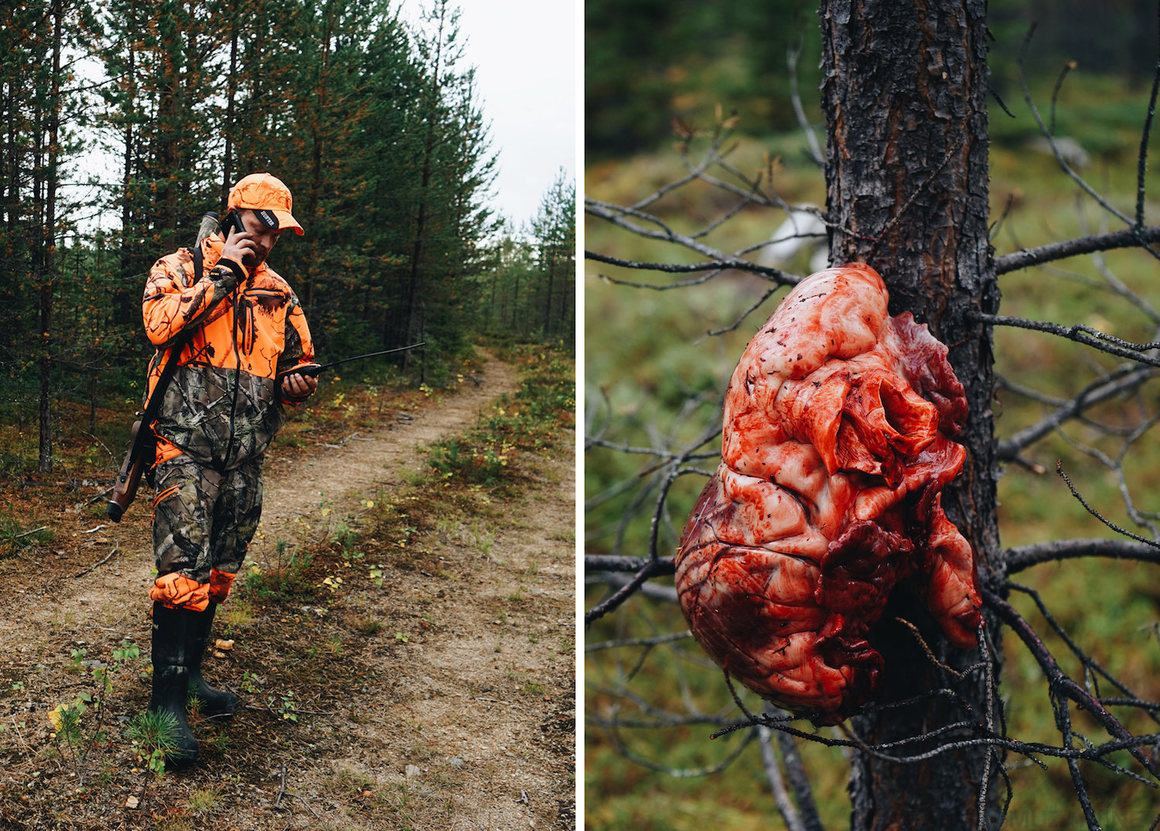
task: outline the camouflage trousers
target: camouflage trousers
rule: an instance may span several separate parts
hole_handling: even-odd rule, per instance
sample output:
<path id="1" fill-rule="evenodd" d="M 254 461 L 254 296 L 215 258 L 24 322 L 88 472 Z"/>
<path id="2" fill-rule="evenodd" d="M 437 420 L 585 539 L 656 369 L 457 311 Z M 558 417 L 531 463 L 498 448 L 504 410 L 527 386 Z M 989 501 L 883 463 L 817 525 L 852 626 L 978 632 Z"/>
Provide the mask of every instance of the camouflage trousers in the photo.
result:
<path id="1" fill-rule="evenodd" d="M 262 501 L 261 468 L 262 456 L 251 459 L 234 469 L 223 472 L 201 465 L 184 455 L 159 464 L 154 472 L 157 494 L 154 500 L 153 542 L 158 576 L 149 594 L 152 599 L 171 607 L 202 611 L 212 602 L 224 602 L 259 523 Z"/>

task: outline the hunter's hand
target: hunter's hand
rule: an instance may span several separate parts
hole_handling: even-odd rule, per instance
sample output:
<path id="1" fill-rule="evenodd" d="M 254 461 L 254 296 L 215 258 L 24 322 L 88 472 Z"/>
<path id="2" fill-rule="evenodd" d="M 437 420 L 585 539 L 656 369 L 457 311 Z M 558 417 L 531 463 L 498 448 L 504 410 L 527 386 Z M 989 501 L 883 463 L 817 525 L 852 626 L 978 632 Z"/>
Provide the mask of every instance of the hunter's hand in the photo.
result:
<path id="1" fill-rule="evenodd" d="M 318 386 L 318 377 L 304 376 L 298 373 L 293 373 L 286 376 L 282 381 L 281 388 L 284 397 L 297 401 L 304 400 L 315 392 Z"/>
<path id="2" fill-rule="evenodd" d="M 257 261 L 257 247 L 250 233 L 240 233 L 232 229 L 226 241 L 222 251 L 221 258 L 230 259 L 242 265 L 248 269 L 253 267 Z"/>

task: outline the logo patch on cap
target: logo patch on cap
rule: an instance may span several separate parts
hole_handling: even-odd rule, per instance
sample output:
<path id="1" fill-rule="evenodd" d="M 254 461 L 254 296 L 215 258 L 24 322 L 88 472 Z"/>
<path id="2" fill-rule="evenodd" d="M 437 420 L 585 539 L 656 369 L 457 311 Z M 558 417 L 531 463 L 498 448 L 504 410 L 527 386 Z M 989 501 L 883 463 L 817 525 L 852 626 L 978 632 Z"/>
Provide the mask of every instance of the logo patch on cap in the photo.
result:
<path id="1" fill-rule="evenodd" d="M 255 210 L 254 212 L 259 219 L 268 229 L 275 230 L 279 228 L 279 221 L 277 217 L 272 211 L 266 210 Z"/>

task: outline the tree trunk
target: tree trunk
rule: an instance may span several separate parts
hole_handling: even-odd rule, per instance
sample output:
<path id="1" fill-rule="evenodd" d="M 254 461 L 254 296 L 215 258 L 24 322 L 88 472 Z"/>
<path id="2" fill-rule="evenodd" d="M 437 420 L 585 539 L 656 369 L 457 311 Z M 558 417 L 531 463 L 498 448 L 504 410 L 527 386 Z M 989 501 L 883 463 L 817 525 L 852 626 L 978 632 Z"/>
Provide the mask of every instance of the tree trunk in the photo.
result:
<path id="1" fill-rule="evenodd" d="M 947 512 L 973 546 L 982 579 L 999 565 L 992 402 L 993 366 L 990 334 L 971 314 L 996 312 L 999 297 L 988 236 L 988 150 L 985 0 L 950 3 L 825 0 L 820 8 L 823 39 L 823 103 L 829 135 L 826 164 L 827 206 L 832 224 L 831 255 L 835 263 L 864 260 L 880 272 L 891 294 L 891 314 L 909 310 L 950 348 L 950 360 L 965 388 L 971 414 L 961 441 L 969 452 L 962 476 L 943 494 Z M 943 831 L 972 831 L 978 827 L 977 804 L 986 754 L 978 746 L 963 752 L 946 752 L 916 764 L 900 765 L 857 754 L 850 785 L 853 829 L 929 829 L 934 823 Z M 890 620 L 900 614 L 917 624 L 936 655 L 958 670 L 979 660 L 979 653 L 951 647 L 915 597 L 902 590 L 872 638 L 887 663 L 880 686 L 883 701 L 905 698 L 947 685 L 907 631 Z M 941 697 L 922 704 L 854 719 L 854 729 L 871 745 L 918 735 L 954 721 L 974 720 L 961 706 Z M 990 764 L 985 828 L 997 827 L 999 790 Z M 988 710 L 981 672 L 965 695 L 977 714 Z M 916 742 L 898 750 L 910 756 L 933 746 Z M 998 641 L 996 621 L 986 620 L 993 644 Z"/>
<path id="2" fill-rule="evenodd" d="M 427 120 L 417 213 L 410 265 L 406 317 L 406 341 L 413 342 L 416 330 L 416 321 L 422 316 L 423 308 L 420 262 L 422 258 L 427 209 L 428 192 L 432 174 L 432 163 L 435 141 L 435 125 L 439 115 L 438 110 L 440 95 L 440 78 L 446 11 L 446 2 L 439 5 L 439 15 L 429 99 L 427 109 Z M 412 356 L 409 351 L 404 353 L 403 364 L 404 372 L 409 368 Z"/>
<path id="3" fill-rule="evenodd" d="M 136 50 L 134 42 L 130 37 L 127 43 L 128 54 L 127 87 L 122 112 L 124 123 L 122 136 L 123 146 L 123 171 L 121 201 L 120 279 L 114 292 L 114 322 L 120 327 L 130 327 L 139 311 L 133 297 L 136 286 L 134 280 L 133 245 L 130 237 L 133 219 L 132 205 L 135 197 L 133 183 L 134 135 L 132 112 L 137 103 L 136 84 Z"/>
<path id="4" fill-rule="evenodd" d="M 546 245 L 548 250 L 547 275 L 548 279 L 542 331 L 545 337 L 549 335 L 551 330 L 551 315 L 553 284 L 555 265 L 555 244 L 553 240 Z"/>
<path id="5" fill-rule="evenodd" d="M 235 104 L 237 89 L 237 65 L 239 26 L 237 19 L 232 19 L 230 23 L 230 47 L 229 70 L 227 81 L 227 103 L 224 130 L 225 139 L 223 172 L 219 203 L 223 208 L 227 204 L 229 192 L 233 183 L 232 152 L 233 137 L 236 131 Z"/>
<path id="6" fill-rule="evenodd" d="M 53 465 L 51 418 L 51 321 L 53 294 L 55 286 L 55 261 L 56 247 L 55 206 L 58 178 L 60 93 L 61 71 L 61 46 L 63 18 L 63 0 L 55 0 L 52 7 L 53 30 L 50 108 L 48 116 L 47 179 L 44 206 L 44 224 L 43 235 L 44 251 L 40 290 L 40 315 L 41 341 L 39 400 L 39 471 L 50 472 Z"/>

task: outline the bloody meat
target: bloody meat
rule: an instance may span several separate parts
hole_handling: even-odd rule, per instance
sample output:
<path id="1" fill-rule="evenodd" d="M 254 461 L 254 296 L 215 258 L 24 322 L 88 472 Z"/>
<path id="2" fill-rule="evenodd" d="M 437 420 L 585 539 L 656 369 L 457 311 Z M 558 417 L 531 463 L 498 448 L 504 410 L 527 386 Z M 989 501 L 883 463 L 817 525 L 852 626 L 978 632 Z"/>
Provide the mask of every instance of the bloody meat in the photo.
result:
<path id="1" fill-rule="evenodd" d="M 911 577 L 949 639 L 961 648 L 975 645 L 980 606 L 972 548 L 941 508 L 941 489 L 961 471 L 966 451 L 951 439 L 964 427 L 968 404 L 947 359 L 947 349 L 908 313 L 888 316 L 888 293 L 879 275 L 866 264 L 851 264 L 813 274 L 794 288 L 747 347 L 732 376 L 724 403 L 722 462 L 702 492 L 683 531 L 676 563 L 676 584 L 682 608 L 697 641 L 733 677 L 772 702 L 821 724 L 837 724 L 870 697 L 884 661 L 866 638 L 899 580 Z"/>

